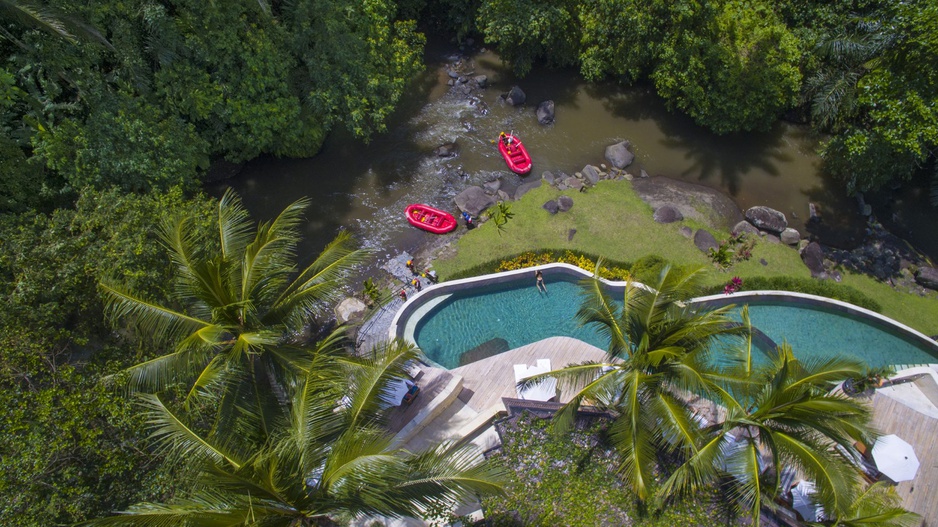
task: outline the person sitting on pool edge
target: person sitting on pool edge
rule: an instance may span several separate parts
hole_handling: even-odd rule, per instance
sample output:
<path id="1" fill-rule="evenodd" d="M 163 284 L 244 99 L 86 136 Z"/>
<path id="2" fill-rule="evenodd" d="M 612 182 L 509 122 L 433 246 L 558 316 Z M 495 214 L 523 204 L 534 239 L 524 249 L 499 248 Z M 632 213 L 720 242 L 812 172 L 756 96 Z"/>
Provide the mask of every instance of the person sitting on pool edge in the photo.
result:
<path id="1" fill-rule="evenodd" d="M 536 286 L 539 291 L 547 292 L 546 286 L 543 275 L 541 270 L 536 270 L 535 274 L 536 282 Z"/>

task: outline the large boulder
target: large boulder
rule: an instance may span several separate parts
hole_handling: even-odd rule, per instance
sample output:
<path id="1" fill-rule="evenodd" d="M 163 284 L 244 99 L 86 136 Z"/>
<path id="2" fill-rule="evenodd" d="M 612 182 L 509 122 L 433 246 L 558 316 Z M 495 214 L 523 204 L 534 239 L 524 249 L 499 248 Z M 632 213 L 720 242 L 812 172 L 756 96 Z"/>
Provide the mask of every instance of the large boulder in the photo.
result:
<path id="1" fill-rule="evenodd" d="M 486 75 L 477 75 L 472 78 L 472 80 L 478 87 L 482 88 L 486 88 L 488 84 L 488 79 Z"/>
<path id="2" fill-rule="evenodd" d="M 536 110 L 536 114 L 539 124 L 545 125 L 553 123 L 555 119 L 555 106 L 553 100 L 546 100 L 539 104 Z"/>
<path id="3" fill-rule="evenodd" d="M 519 106 L 525 103 L 526 99 L 525 93 L 517 86 L 513 86 L 510 90 L 505 97 L 505 101 L 509 104 L 513 106 Z"/>
<path id="4" fill-rule="evenodd" d="M 920 285 L 929 289 L 938 290 L 938 269 L 931 267 L 920 267 L 915 275 L 915 281 Z"/>
<path id="5" fill-rule="evenodd" d="M 666 204 L 671 205 L 678 209 L 686 219 L 691 219 L 718 230 L 729 230 L 743 218 L 739 208 L 731 198 L 719 191 L 701 185 L 659 176 L 647 178 L 636 178 L 631 183 L 632 187 L 643 201 L 647 203 L 654 210 Z"/>
<path id="6" fill-rule="evenodd" d="M 471 186 L 459 193 L 454 199 L 456 206 L 461 210 L 473 216 L 477 216 L 483 211 L 496 203 L 496 199 L 492 196 L 488 194 L 480 187 L 476 186 Z"/>
<path id="7" fill-rule="evenodd" d="M 800 242 L 801 238 L 800 232 L 793 228 L 788 227 L 783 230 L 779 236 L 781 241 L 782 242 L 788 245 L 796 245 Z"/>
<path id="8" fill-rule="evenodd" d="M 358 321 L 363 318 L 364 314 L 367 310 L 367 306 L 362 300 L 353 297 L 349 297 L 340 302 L 335 309 L 336 322 L 340 325 L 350 322 Z"/>
<path id="9" fill-rule="evenodd" d="M 524 194 L 533 189 L 541 186 L 543 180 L 535 180 L 533 181 L 529 181 L 522 184 L 517 187 L 514 193 L 513 200 L 519 200 Z"/>
<path id="10" fill-rule="evenodd" d="M 628 141 L 623 141 L 619 143 L 607 146 L 605 150 L 605 159 L 613 166 L 620 169 L 624 168 L 632 163 L 634 159 L 634 154 L 628 149 L 632 144 Z"/>
<path id="11" fill-rule="evenodd" d="M 667 204 L 660 207 L 654 212 L 653 219 L 659 223 L 671 223 L 683 220 L 683 216 L 679 210 L 670 204 Z"/>
<path id="12" fill-rule="evenodd" d="M 783 213 L 769 207 L 763 206 L 754 206 L 745 211 L 745 217 L 748 221 L 761 230 L 779 234 L 787 228 L 788 224 L 787 219 Z"/>
<path id="13" fill-rule="evenodd" d="M 744 220 L 739 222 L 733 227 L 732 232 L 740 234 L 751 234 L 757 236 L 761 234 L 757 228 L 747 221 Z"/>
<path id="14" fill-rule="evenodd" d="M 574 203 L 572 198 L 566 195 L 562 195 L 557 198 L 558 207 L 560 212 L 565 212 L 571 209 Z"/>
<path id="15" fill-rule="evenodd" d="M 694 245 L 703 252 L 708 253 L 711 248 L 715 249 L 718 247 L 718 243 L 712 234 L 708 231 L 703 229 L 698 229 L 694 235 Z"/>
<path id="16" fill-rule="evenodd" d="M 483 184 L 483 187 L 488 193 L 493 194 L 497 193 L 500 190 L 502 183 L 500 179 L 494 179 Z"/>
<path id="17" fill-rule="evenodd" d="M 821 246 L 816 242 L 810 242 L 801 253 L 801 257 L 804 263 L 811 272 L 812 276 L 817 277 L 826 274 L 824 266 L 824 255 Z"/>
<path id="18" fill-rule="evenodd" d="M 591 185 L 597 184 L 600 179 L 599 169 L 592 165 L 587 165 L 581 170 L 582 175 L 583 175 L 585 180 Z"/>
<path id="19" fill-rule="evenodd" d="M 559 210 L 559 204 L 554 200 L 550 200 L 543 204 L 542 208 L 546 210 L 551 214 L 556 214 Z"/>
<path id="20" fill-rule="evenodd" d="M 458 152 L 458 147 L 455 142 L 442 145 L 436 148 L 433 153 L 437 156 L 445 158 L 457 156 Z"/>

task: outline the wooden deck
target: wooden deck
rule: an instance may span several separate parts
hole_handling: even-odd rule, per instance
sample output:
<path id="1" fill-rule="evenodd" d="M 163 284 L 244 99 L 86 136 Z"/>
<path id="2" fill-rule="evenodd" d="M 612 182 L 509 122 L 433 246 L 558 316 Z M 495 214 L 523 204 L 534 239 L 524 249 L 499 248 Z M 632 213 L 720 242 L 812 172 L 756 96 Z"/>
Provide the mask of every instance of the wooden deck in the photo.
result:
<path id="1" fill-rule="evenodd" d="M 428 405 L 443 390 L 453 377 L 449 371 L 436 368 L 422 368 L 423 374 L 414 381 L 420 388 L 420 392 L 415 400 L 409 405 L 403 405 L 392 408 L 388 412 L 388 428 L 395 433 L 400 432 L 406 424 L 412 421 L 416 415 Z"/>
<path id="2" fill-rule="evenodd" d="M 462 376 L 464 391 L 460 398 L 475 411 L 481 412 L 500 402 L 503 397 L 516 398 L 517 394 L 512 364 L 534 365 L 538 359 L 550 359 L 552 369 L 559 369 L 567 365 L 589 361 L 605 361 L 606 352 L 587 343 L 568 337 L 552 337 L 547 339 L 505 352 L 452 370 L 451 373 Z M 572 394 L 565 394 L 561 392 L 557 400 L 561 402 L 567 402 Z"/>
<path id="3" fill-rule="evenodd" d="M 902 506 L 906 509 L 917 513 L 923 517 L 923 526 L 938 526 L 938 420 L 924 415 L 885 396 L 876 393 L 873 399 L 873 425 L 884 434 L 895 434 L 912 445 L 921 464 L 914 480 L 899 483 L 896 487 L 897 493 L 902 499 Z"/>

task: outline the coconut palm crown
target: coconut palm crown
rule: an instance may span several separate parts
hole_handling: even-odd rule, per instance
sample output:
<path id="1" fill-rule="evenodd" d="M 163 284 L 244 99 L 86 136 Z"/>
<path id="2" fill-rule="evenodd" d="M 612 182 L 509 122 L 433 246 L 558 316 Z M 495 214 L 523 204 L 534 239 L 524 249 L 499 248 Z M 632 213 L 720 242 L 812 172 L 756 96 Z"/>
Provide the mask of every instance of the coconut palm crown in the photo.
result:
<path id="1" fill-rule="evenodd" d="M 860 361 L 847 357 L 801 360 L 794 357 L 790 346 L 783 344 L 769 354 L 771 364 L 750 370 L 747 365 L 729 371 L 727 389 L 715 393 L 726 410 L 725 420 L 707 428 L 707 438 L 691 457 L 661 486 L 664 495 L 691 491 L 715 482 L 726 482 L 734 500 L 758 525 L 762 506 L 773 504 L 773 499 L 786 489 L 780 489 L 780 477 L 785 467 L 795 468 L 804 478 L 816 483 L 816 497 L 830 517 L 847 517 L 861 487 L 860 476 L 854 461 L 859 458 L 855 445 L 859 441 L 870 443 L 874 434 L 869 427 L 870 407 L 831 390 L 837 383 L 864 370 L 864 366 Z"/>
<path id="2" fill-rule="evenodd" d="M 392 379 L 401 377 L 405 364 L 418 356 L 417 349 L 400 341 L 377 347 L 367 358 L 349 358 L 339 345 L 340 334 L 333 334 L 312 348 L 310 364 L 289 389 L 284 411 L 270 418 L 269 435 L 239 434 L 238 429 L 256 430 L 262 428 L 259 414 L 242 413 L 231 433 L 203 435 L 194 430 L 186 416 L 175 414 L 159 395 L 141 395 L 142 403 L 147 407 L 153 434 L 173 459 L 198 468 L 194 489 L 187 497 L 167 503 L 141 503 L 115 516 L 92 521 L 82 525 L 176 526 L 240 526 L 295 527 L 337 525 L 336 521 L 364 515 L 420 517 L 433 508 L 448 510 L 479 495 L 501 491 L 504 471 L 486 463 L 474 448 L 448 443 L 415 454 L 397 447 L 381 425 L 382 401 Z"/>
<path id="3" fill-rule="evenodd" d="M 273 397 L 284 397 L 284 387 L 292 383 L 294 376 L 307 370 L 313 357 L 293 337 L 339 294 L 338 279 L 366 256 L 354 247 L 349 233 L 342 231 L 310 265 L 298 272 L 295 262 L 295 249 L 300 238 L 301 214 L 310 201 L 304 198 L 290 205 L 274 219 L 255 227 L 239 198 L 229 189 L 218 203 L 214 227 L 217 236 L 201 236 L 194 226 L 197 219 L 185 217 L 164 223 L 161 235 L 177 274 L 173 307 L 153 303 L 115 284 L 102 284 L 109 315 L 116 320 L 129 320 L 147 335 L 172 347 L 170 352 L 125 370 L 132 389 L 157 393 L 169 389 L 181 390 L 186 407 L 203 396 L 218 397 L 219 419 L 226 419 L 234 408 L 254 407 L 252 411 L 264 417 L 283 404 L 273 404 Z"/>
<path id="4" fill-rule="evenodd" d="M 629 281 L 625 286 L 623 304 L 614 303 L 597 275 L 583 282 L 584 301 L 578 314 L 582 323 L 595 325 L 610 341 L 607 359 L 604 363 L 587 362 L 551 372 L 563 387 L 573 388 L 575 395 L 558 413 L 554 422 L 558 430 L 568 429 L 580 405 L 586 402 L 612 410 L 617 416 L 610 427 L 610 438 L 622 458 L 619 469 L 641 501 L 651 497 L 658 449 L 694 452 L 701 436 L 687 401 L 687 393 L 701 393 L 721 387 L 722 381 L 720 372 L 712 358 L 711 348 L 719 338 L 745 335 L 749 328 L 734 323 L 728 314 L 732 306 L 713 309 L 692 306 L 684 303 L 698 292 L 703 269 L 676 269 L 666 265 L 650 287 Z M 538 383 L 544 376 L 528 378 L 522 385 Z"/>

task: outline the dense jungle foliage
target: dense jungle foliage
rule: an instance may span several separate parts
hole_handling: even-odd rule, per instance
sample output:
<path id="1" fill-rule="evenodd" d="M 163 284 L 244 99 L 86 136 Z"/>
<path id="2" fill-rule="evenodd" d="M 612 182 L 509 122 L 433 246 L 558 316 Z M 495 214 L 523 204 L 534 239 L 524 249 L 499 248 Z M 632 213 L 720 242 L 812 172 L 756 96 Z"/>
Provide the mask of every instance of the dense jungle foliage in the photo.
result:
<path id="1" fill-rule="evenodd" d="M 263 154 L 298 157 L 315 155 L 331 130 L 342 125 L 363 142 L 384 131 L 388 117 L 421 65 L 426 32 L 464 40 L 470 37 L 493 47 L 521 75 L 540 65 L 577 68 L 585 78 L 650 83 L 674 111 L 684 112 L 717 134 L 763 129 L 782 115 L 809 120 L 818 131 L 830 134 L 823 152 L 828 168 L 843 179 L 846 191 L 875 189 L 934 169 L 938 141 L 938 4 L 932 1 L 818 0 L 743 1 L 653 0 L 226 0 L 0 0 L 0 368 L 0 525 L 61 525 L 96 517 L 138 501 L 172 498 L 179 481 L 162 464 L 134 407 L 119 389 L 104 388 L 97 379 L 163 352 L 147 342 L 129 346 L 106 322 L 98 283 L 115 279 L 157 302 L 167 302 L 172 271 L 158 243 L 157 227 L 169 216 L 202 217 L 207 230 L 213 203 L 197 192 L 210 164 L 221 159 L 239 163 Z"/>

